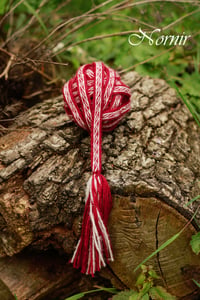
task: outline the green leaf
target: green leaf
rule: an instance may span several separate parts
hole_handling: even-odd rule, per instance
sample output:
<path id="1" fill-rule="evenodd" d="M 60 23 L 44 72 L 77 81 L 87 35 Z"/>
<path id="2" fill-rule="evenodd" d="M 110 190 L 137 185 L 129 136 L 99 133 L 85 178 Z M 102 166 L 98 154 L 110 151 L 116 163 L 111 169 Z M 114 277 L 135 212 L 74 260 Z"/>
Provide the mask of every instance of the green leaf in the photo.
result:
<path id="1" fill-rule="evenodd" d="M 191 246 L 194 253 L 198 255 L 200 252 L 200 232 L 196 233 L 198 234 L 193 235 L 191 240 L 190 243 Z"/>
<path id="2" fill-rule="evenodd" d="M 154 270 L 150 270 L 148 273 L 149 274 L 151 278 L 155 279 L 159 279 L 161 277 L 159 276 L 158 276 Z"/>
<path id="3" fill-rule="evenodd" d="M 154 300 L 176 300 L 176 297 L 168 293 L 164 288 L 160 286 L 155 286 L 157 287 L 152 287 L 149 291 L 149 293 L 150 297 Z"/>
<path id="4" fill-rule="evenodd" d="M 196 110 L 199 115 L 200 118 L 200 97 L 192 97 L 191 95 L 190 100 L 190 101 Z"/>
<path id="5" fill-rule="evenodd" d="M 136 293 L 129 297 L 129 300 L 149 300 L 149 296 L 148 293 L 143 294 L 141 291 L 140 293 Z"/>
<path id="6" fill-rule="evenodd" d="M 188 206 L 195 201 L 199 199 L 200 199 L 200 195 L 197 195 L 197 196 L 190 200 L 186 205 L 187 206 Z"/>
<path id="7" fill-rule="evenodd" d="M 145 265 L 141 265 L 141 269 L 143 273 L 146 273 L 148 269 L 149 268 Z"/>
<path id="8" fill-rule="evenodd" d="M 149 295 L 148 294 L 142 295 L 140 294 L 142 293 L 137 293 L 129 297 L 129 300 L 149 300 Z"/>
<path id="9" fill-rule="evenodd" d="M 152 287 L 152 283 L 148 282 L 145 282 L 141 291 L 140 292 L 141 296 L 145 296 L 144 295 L 149 292 L 150 288 Z"/>
<path id="10" fill-rule="evenodd" d="M 86 295 L 91 293 L 104 291 L 112 293 L 116 293 L 118 291 L 114 288 L 106 288 L 102 287 L 102 288 L 97 289 L 84 292 L 79 293 L 65 299 L 66 300 L 76 300 L 80 299 Z"/>
<path id="11" fill-rule="evenodd" d="M 146 278 L 146 277 L 142 272 L 138 277 L 135 285 L 138 286 L 142 285 L 144 282 Z"/>
<path id="12" fill-rule="evenodd" d="M 200 283 L 199 283 L 194 279 L 192 279 L 195 284 L 200 288 Z"/>
<path id="13" fill-rule="evenodd" d="M 85 296 L 85 293 L 81 293 L 74 295 L 65 299 L 66 300 L 76 300 L 80 299 Z"/>
<path id="14" fill-rule="evenodd" d="M 115 288 L 110 288 L 102 287 L 97 290 L 95 291 L 105 291 L 113 294 L 117 294 L 120 292 Z"/>
<path id="15" fill-rule="evenodd" d="M 189 74 L 185 72 L 183 78 L 181 80 L 182 86 L 183 84 L 182 90 L 183 94 L 188 94 L 190 95 L 199 97 L 199 88 L 200 74 L 196 72 L 194 72 L 191 74 Z"/>
<path id="16" fill-rule="evenodd" d="M 149 294 L 148 293 L 144 295 L 141 299 L 142 300 L 149 300 Z"/>
<path id="17" fill-rule="evenodd" d="M 129 298 L 129 300 L 141 300 L 141 297 L 139 293 L 135 292 L 135 294 L 131 295 Z"/>
<path id="18" fill-rule="evenodd" d="M 178 94 L 185 104 L 195 120 L 199 127 L 200 127 L 200 117 L 194 106 L 194 105 L 191 104 L 190 101 L 187 100 L 183 95 L 174 82 L 171 82 L 171 83 L 176 90 Z"/>
<path id="19" fill-rule="evenodd" d="M 116 295 L 114 295 L 112 299 L 115 300 L 137 300 L 138 293 L 136 291 L 130 290 L 128 291 L 123 291 L 119 293 Z M 132 298 L 135 297 L 137 298 Z"/>
<path id="20" fill-rule="evenodd" d="M 8 1 L 6 0 L 1 0 L 0 3 L 0 15 L 4 14 L 5 13 L 6 7 Z"/>
<path id="21" fill-rule="evenodd" d="M 47 35 L 48 35 L 48 30 L 44 23 L 40 17 L 35 9 L 28 3 L 26 2 L 28 1 L 24 1 L 23 4 L 29 9 L 30 13 L 32 13 L 38 21 L 41 26 Z"/>

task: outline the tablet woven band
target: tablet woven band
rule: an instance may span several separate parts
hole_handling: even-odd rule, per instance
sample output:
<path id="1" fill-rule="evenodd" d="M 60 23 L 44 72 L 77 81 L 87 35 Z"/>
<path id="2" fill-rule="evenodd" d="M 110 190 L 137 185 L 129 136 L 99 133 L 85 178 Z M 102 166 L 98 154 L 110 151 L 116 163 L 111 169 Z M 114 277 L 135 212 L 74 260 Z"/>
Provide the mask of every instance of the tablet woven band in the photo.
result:
<path id="1" fill-rule="evenodd" d="M 64 102 L 64 106 L 67 114 L 73 118 L 77 125 L 90 132 L 91 138 L 91 164 L 92 174 L 87 184 L 85 200 L 85 208 L 82 225 L 82 232 L 71 261 L 76 268 L 80 268 L 83 273 L 94 275 L 95 272 L 100 270 L 101 267 L 106 265 L 106 262 L 113 261 L 113 256 L 111 244 L 107 228 L 108 217 L 112 206 L 112 200 L 109 186 L 105 178 L 101 173 L 101 156 L 102 132 L 107 132 L 113 130 L 126 113 L 130 110 L 130 89 L 121 80 L 117 72 L 100 62 L 96 62 L 79 67 L 75 76 L 66 83 L 63 88 Z"/>

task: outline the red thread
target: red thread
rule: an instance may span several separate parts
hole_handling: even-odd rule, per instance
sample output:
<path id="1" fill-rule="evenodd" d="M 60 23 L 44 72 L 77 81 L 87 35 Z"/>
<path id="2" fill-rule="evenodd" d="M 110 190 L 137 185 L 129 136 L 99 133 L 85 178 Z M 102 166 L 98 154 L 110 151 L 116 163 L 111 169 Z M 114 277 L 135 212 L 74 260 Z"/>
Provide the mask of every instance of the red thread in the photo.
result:
<path id="1" fill-rule="evenodd" d="M 77 245 L 71 261 L 76 268 L 80 268 L 83 273 L 94 275 L 95 272 L 100 270 L 100 268 L 113 259 L 111 244 L 107 229 L 107 224 L 110 211 L 112 207 L 112 200 L 109 186 L 105 178 L 101 173 L 101 154 L 102 132 L 107 132 L 115 128 L 123 117 L 130 109 L 130 89 L 121 80 L 117 72 L 100 62 L 94 62 L 80 67 L 74 77 L 65 84 L 63 88 L 64 106 L 67 114 L 73 118 L 77 125 L 90 132 L 91 138 L 91 161 L 92 175 L 87 183 L 85 202 L 85 209 L 83 219 L 81 236 Z"/>

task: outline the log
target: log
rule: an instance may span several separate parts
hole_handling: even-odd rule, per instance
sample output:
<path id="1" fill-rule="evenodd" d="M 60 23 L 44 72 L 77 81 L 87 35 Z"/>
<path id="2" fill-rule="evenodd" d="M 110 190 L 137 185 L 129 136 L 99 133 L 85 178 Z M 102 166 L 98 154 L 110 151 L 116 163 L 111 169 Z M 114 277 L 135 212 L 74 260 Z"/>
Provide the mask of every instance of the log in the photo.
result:
<path id="1" fill-rule="evenodd" d="M 123 80 L 131 87 L 132 97 L 132 110 L 113 132 L 103 135 L 103 154 L 102 158 L 103 172 L 110 185 L 113 197 L 113 207 L 109 221 L 109 230 L 114 252 L 115 261 L 99 273 L 110 281 L 117 287 L 133 288 L 139 271 L 133 272 L 134 268 L 161 245 L 185 226 L 184 230 L 174 242 L 149 260 L 146 264 L 151 264 L 161 277 L 158 283 L 164 286 L 172 293 L 181 299 L 194 299 L 199 296 L 196 286 L 192 279 L 200 280 L 200 258 L 193 253 L 189 244 L 192 235 L 197 232 L 200 216 L 198 200 L 187 206 L 188 201 L 200 193 L 199 177 L 200 173 L 200 134 L 197 126 L 192 117 L 174 91 L 164 80 L 141 76 L 135 72 L 125 74 Z M 45 251 L 53 247 L 59 253 L 66 253 L 66 263 L 72 254 L 80 234 L 84 203 L 85 186 L 90 174 L 90 138 L 88 133 L 77 127 L 66 115 L 63 108 L 62 96 L 44 101 L 22 113 L 8 129 L 8 133 L 0 138 L 1 159 L 0 172 L 1 191 L 0 208 L 0 270 L 5 268 L 5 259 L 22 255 L 24 247 L 33 251 Z M 3 270 L 0 278 L 12 293 L 12 271 L 5 279 Z M 35 289 L 33 299 L 42 299 Z M 52 293 L 52 284 L 49 284 L 49 294 Z M 26 299 L 21 296 L 18 292 L 18 300 Z M 27 289 L 31 295 L 31 284 Z M 69 264 L 69 272 L 73 272 Z M 47 287 L 44 294 L 48 295 Z M 25 259 L 30 264 L 29 257 Z M 191 219 L 195 212 L 195 218 Z"/>
<path id="2" fill-rule="evenodd" d="M 23 251 L 15 256 L 9 257 L 1 258 L 0 263 L 0 291 L 2 291 L 1 284 L 5 286 L 7 290 L 3 290 L 0 295 L 2 300 L 15 300 L 14 295 L 19 299 L 27 300 L 44 299 L 56 299 L 57 296 L 63 295 L 62 300 L 67 295 L 77 291 L 77 287 L 80 281 L 80 274 L 70 266 L 67 266 L 66 261 L 66 257 L 59 257 L 52 250 L 42 254 L 40 253 L 35 253 L 28 251 Z M 64 295 L 62 294 L 64 289 Z"/>

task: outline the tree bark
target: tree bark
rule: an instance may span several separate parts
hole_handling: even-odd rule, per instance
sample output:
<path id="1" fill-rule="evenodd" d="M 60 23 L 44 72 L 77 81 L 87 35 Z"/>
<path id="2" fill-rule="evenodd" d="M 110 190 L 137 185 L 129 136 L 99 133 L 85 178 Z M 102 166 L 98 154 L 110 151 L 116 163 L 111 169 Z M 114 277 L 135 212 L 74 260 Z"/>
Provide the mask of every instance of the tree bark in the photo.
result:
<path id="1" fill-rule="evenodd" d="M 181 298 L 187 296 L 191 299 L 197 288 L 191 279 L 200 280 L 200 258 L 192 252 L 189 243 L 192 235 L 197 232 L 200 216 L 198 200 L 187 206 L 188 201 L 200 193 L 199 175 L 200 171 L 200 136 L 197 125 L 173 89 L 163 80 L 140 76 L 133 71 L 125 75 L 123 79 L 132 88 L 132 110 L 114 131 L 103 135 L 102 159 L 103 173 L 109 182 L 113 197 L 113 207 L 109 222 L 109 230 L 113 247 L 115 260 L 111 265 L 100 273 L 107 277 L 118 287 L 122 286 L 133 288 L 138 272 L 133 272 L 134 268 L 168 239 L 187 225 L 177 240 L 149 260 L 146 264 L 152 264 L 161 277 L 160 282 L 172 293 Z M 64 113 L 62 96 L 36 105 L 20 115 L 8 129 L 8 133 L 0 138 L 1 159 L 0 172 L 1 189 L 0 210 L 0 268 L 3 269 L 5 256 L 14 256 L 26 247 L 30 249 L 44 251 L 52 247 L 71 256 L 80 234 L 84 203 L 85 186 L 90 174 L 90 138 L 88 133 L 77 127 Z M 12 282 L 12 273 L 5 284 L 10 288 L 8 281 Z M 18 300 L 26 299 L 18 294 Z M 196 211 L 195 220 L 191 218 Z M 5 282 L 2 274 L 1 279 Z"/>

